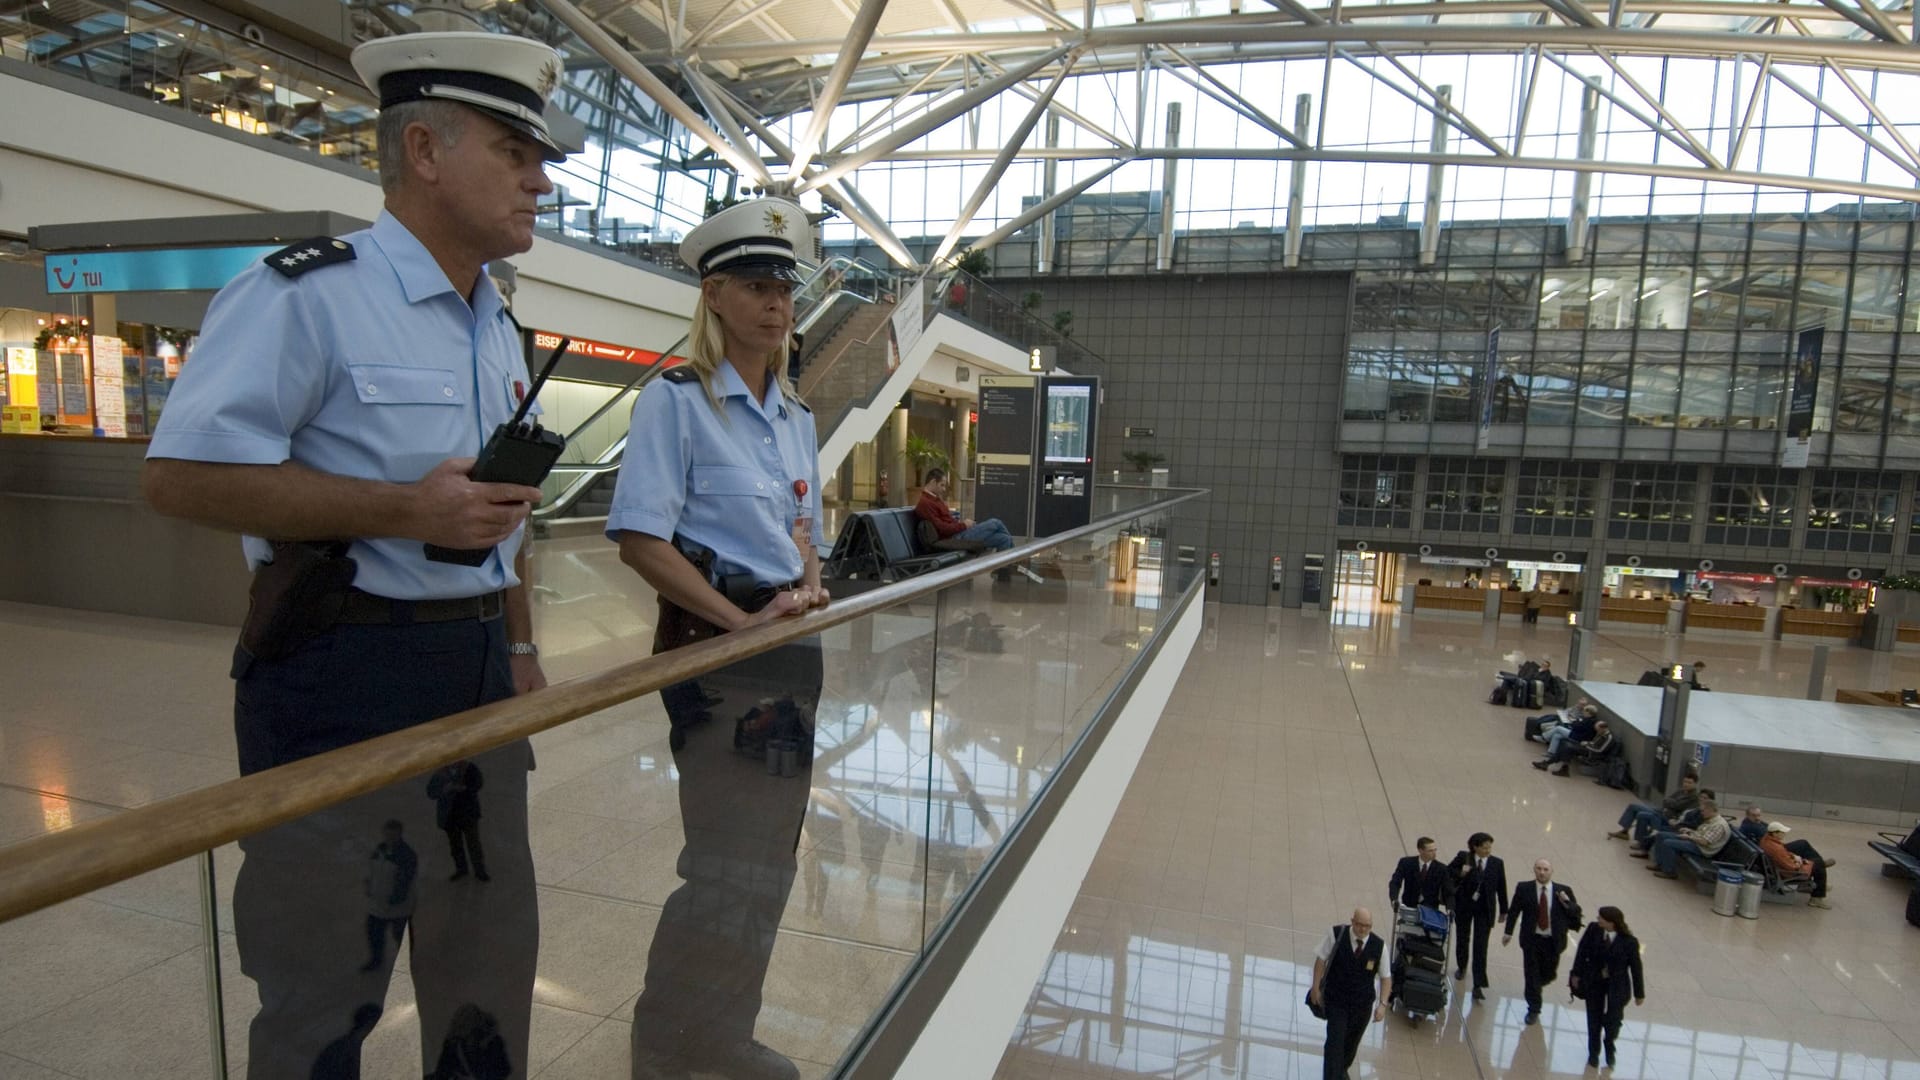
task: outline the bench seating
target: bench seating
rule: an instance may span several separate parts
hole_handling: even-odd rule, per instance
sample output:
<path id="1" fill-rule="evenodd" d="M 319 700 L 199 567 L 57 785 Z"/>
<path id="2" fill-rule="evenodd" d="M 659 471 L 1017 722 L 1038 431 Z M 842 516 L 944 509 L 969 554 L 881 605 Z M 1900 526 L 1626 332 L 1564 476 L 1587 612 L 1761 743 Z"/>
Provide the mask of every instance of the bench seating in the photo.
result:
<path id="1" fill-rule="evenodd" d="M 921 544 L 913 508 L 890 508 L 857 512 L 847 518 L 823 567 L 823 577 L 830 580 L 898 581 L 963 561 L 969 555 L 966 550 L 932 550 Z"/>
<path id="2" fill-rule="evenodd" d="M 1904 850 L 1901 845 L 1905 839 L 1901 834 L 1882 832 L 1880 840 L 1868 841 L 1868 846 L 1886 861 L 1881 868 L 1882 875 L 1889 877 L 1903 877 L 1920 881 L 1920 859 Z M 1916 824 L 1916 831 L 1920 831 L 1920 824 Z"/>

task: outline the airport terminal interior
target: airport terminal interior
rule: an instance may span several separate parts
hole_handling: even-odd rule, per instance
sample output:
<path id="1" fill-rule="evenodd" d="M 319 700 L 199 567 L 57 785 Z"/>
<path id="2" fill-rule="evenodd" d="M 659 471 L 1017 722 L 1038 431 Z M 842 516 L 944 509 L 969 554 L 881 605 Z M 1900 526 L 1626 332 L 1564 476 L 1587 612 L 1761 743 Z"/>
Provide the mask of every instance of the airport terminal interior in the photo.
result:
<path id="1" fill-rule="evenodd" d="M 0 1080 L 995 1078 L 1920 1080 L 1920 365 L 1920 5 L 1899 0 L 191 0 L 0 0 Z M 167 499 L 173 467 L 339 469 L 411 493 L 532 399 L 550 451 L 510 512 L 525 528 L 469 560 L 363 530 L 347 538 L 369 588 L 262 601 L 233 523 L 262 519 Z M 429 198 L 428 146 L 455 155 L 476 116 L 523 156 L 516 243 L 462 263 L 469 237 L 412 223 L 475 211 L 483 178 Z M 1552 979 L 1532 985 L 1561 914 L 1516 907 L 1475 970 L 1456 893 L 1484 883 L 1468 848 L 1485 833 L 1506 870 L 1496 909 L 1544 871 L 1578 902 Z M 384 259 L 399 273 L 322 321 L 371 345 L 300 351 L 307 316 L 215 296 L 314 295 Z M 287 438 L 262 460 L 213 456 L 206 401 L 275 395 Z M 755 283 L 774 399 L 724 393 L 738 283 Z M 1711 843 L 1674 834 L 1684 773 L 1751 829 Z M 804 608 L 815 567 L 831 602 L 727 634 L 675 591 L 704 573 L 728 616 Z M 402 306 L 456 308 L 469 345 L 369 330 Z M 1427 837 L 1450 879 L 1435 897 L 1402 906 L 1388 879 Z M 258 643 L 259 612 L 296 613 L 309 635 L 282 655 Z M 1599 971 L 1625 1009 L 1602 1056 Z M 1666 838 L 1619 838 L 1640 803 Z M 1362 908 L 1381 947 L 1341 950 Z M 643 539 L 681 544 L 666 578 Z M 366 456 L 328 461 L 303 434 Z M 777 553 L 732 551 L 756 527 Z"/>

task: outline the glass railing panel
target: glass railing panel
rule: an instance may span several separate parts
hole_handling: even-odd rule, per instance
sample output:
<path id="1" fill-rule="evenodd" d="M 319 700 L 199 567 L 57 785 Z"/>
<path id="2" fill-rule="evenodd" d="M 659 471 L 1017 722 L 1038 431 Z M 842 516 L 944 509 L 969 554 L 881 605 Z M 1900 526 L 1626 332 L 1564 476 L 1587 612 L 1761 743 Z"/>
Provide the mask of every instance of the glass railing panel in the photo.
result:
<path id="1" fill-rule="evenodd" d="M 1032 564 L 1039 583 L 1015 573 L 975 578 L 941 592 L 940 647 L 933 668 L 936 674 L 934 758 L 929 764 L 927 926 L 930 934 L 964 894 L 1062 756 L 1071 738 L 1067 725 L 1070 673 L 1070 608 L 1084 597 L 1051 559 L 1043 557 Z"/>
<path id="2" fill-rule="evenodd" d="M 1206 520 L 1199 500 L 1141 512 L 1029 560 L 1040 581 L 982 574 L 939 592 L 901 601 L 664 692 L 644 695 L 249 837 L 215 853 L 211 910 L 201 895 L 202 862 L 179 863 L 0 926 L 0 1052 L 58 1074 L 180 1078 L 214 1075 L 206 918 L 214 911 L 224 1039 L 233 1074 L 334 1075 L 351 1059 L 365 1076 L 534 1074 L 621 1078 L 684 1067 L 714 1075 L 753 1075 L 742 1054 L 780 1053 L 809 1077 L 830 1075 L 926 949 L 1173 608 L 1178 579 L 1155 550 L 1205 541 L 1179 524 Z M 650 589 L 596 536 L 541 543 L 534 614 L 548 676 L 556 682 L 602 671 L 650 651 L 658 612 Z M 23 808 L 0 806 L 14 836 L 47 829 Z M 209 658 L 229 647 L 209 641 L 193 646 Z"/>
<path id="3" fill-rule="evenodd" d="M 202 917 L 203 858 L 179 862 L 0 925 L 0 1075 L 29 1077 L 114 1076 L 198 1080 L 215 1074 L 213 1028 L 209 1014 L 208 929 Z M 216 934 L 220 962 L 230 968 L 239 964 L 231 933 Z M 244 1034 L 244 1026 L 229 1013 L 223 1046 Z M 232 860 L 222 867 L 224 887 L 230 896 Z"/>

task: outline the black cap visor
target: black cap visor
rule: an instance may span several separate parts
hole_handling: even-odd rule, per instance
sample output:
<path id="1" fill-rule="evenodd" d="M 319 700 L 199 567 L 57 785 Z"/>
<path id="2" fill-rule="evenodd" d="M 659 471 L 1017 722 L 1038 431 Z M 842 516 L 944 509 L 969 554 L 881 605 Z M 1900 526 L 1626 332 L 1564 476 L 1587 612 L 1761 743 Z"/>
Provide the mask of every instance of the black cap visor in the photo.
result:
<path id="1" fill-rule="evenodd" d="M 724 273 L 734 277 L 771 279 L 795 283 L 804 282 L 804 276 L 793 260 L 764 256 L 744 256 L 718 265 L 708 271 L 707 276 Z"/>

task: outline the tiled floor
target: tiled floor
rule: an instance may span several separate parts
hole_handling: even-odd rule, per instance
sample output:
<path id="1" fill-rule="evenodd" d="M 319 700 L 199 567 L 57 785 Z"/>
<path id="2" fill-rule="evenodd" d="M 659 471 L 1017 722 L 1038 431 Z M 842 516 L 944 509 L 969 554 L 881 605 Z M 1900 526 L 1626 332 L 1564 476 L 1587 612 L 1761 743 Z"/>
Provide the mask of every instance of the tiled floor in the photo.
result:
<path id="1" fill-rule="evenodd" d="M 1838 863 L 1830 910 L 1765 903 L 1758 922 L 1713 915 L 1707 898 L 1652 875 L 1605 835 L 1623 802 L 1618 792 L 1527 768 L 1537 746 L 1519 739 L 1520 711 L 1484 704 L 1490 673 L 1528 654 L 1565 662 L 1567 628 L 1418 615 L 1408 624 L 1356 593 L 1357 604 L 1324 617 L 1237 607 L 1209 612 L 1208 627 L 1115 819 L 998 1074 L 1002 1079 L 1095 1076 L 1318 1078 L 1324 1028 L 1301 1004 L 1316 945 L 1358 903 L 1382 913 L 1393 863 L 1422 835 L 1436 836 L 1444 860 L 1475 830 L 1491 832 L 1514 880 L 1545 855 L 1591 913 L 1601 904 L 1619 905 L 1645 946 L 1648 1005 L 1628 1010 L 1615 1076 L 1656 1080 L 1815 1077 L 1920 1077 L 1920 933 L 1904 924 L 1905 884 L 1880 877 L 1870 827 L 1783 819 Z M 1489 957 L 1493 985 L 1484 1005 L 1455 999 L 1442 1017 L 1415 1025 L 1399 1014 L 1371 1027 L 1352 1073 L 1357 1079 L 1578 1076 L 1585 1070 L 1585 1013 L 1560 984 L 1548 988 L 1542 1025 L 1526 1027 L 1517 947 L 1500 948 L 1497 934 Z M 1683 642 L 1608 631 L 1589 676 L 1624 680 L 1680 652 L 1709 661 L 1709 685 L 1755 692 L 1804 693 L 1812 643 L 1760 643 L 1698 635 Z M 1920 654 L 1834 650 L 1829 685 L 1920 685 Z"/>
<path id="2" fill-rule="evenodd" d="M 1920 1077 L 1920 937 L 1901 922 L 1902 888 L 1877 876 L 1863 827 L 1792 823 L 1840 863 L 1833 911 L 1767 905 L 1759 922 L 1723 919 L 1674 883 L 1654 880 L 1601 835 L 1620 803 L 1612 792 L 1528 770 L 1516 711 L 1481 705 L 1489 672 L 1523 651 L 1564 660 L 1566 630 L 1418 616 L 1409 626 L 1366 605 L 1324 616 L 1213 608 L 1196 652 L 1002 1068 L 1004 1077 L 1136 1074 L 1264 1078 L 1318 1075 L 1321 1029 L 1298 1004 L 1317 936 L 1358 902 L 1379 903 L 1391 861 L 1427 832 L 1449 853 L 1474 829 L 1494 832 L 1511 869 L 1548 854 L 1587 904 L 1620 903 L 1649 946 L 1650 1007 L 1629 1014 L 1621 1077 Z M 1069 714 L 1102 693 L 1154 615 L 1133 602 L 1021 607 L 985 591 L 947 609 L 897 612 L 875 621 L 872 642 L 831 641 L 828 696 L 849 704 L 838 736 L 843 753 L 815 776 L 801 868 L 773 970 L 760 1035 L 821 1076 L 924 933 L 1061 751 Z M 0 844 L 105 816 L 232 775 L 228 630 L 0 604 Z M 626 1022 L 678 839 L 658 705 L 647 699 L 542 735 L 530 790 L 543 934 L 530 1072 L 559 1080 L 626 1076 Z M 0 929 L 0 1078 L 182 1078 L 208 1075 L 195 867 L 181 863 Z M 1542 1029 L 1520 1026 L 1518 958 L 1496 951 L 1493 999 L 1415 1028 L 1398 1018 L 1372 1029 L 1355 1076 L 1410 1077 L 1577 1074 L 1584 1062 L 1583 1018 L 1554 999 Z M 551 676 L 565 678 L 641 655 L 651 632 L 651 600 L 605 544 L 578 541 L 544 548 L 538 618 Z M 1596 657 L 1595 676 L 1627 678 L 1679 652 L 1708 659 L 1710 684 L 1791 694 L 1804 687 L 1809 645 L 1610 635 Z M 397 978 L 365 1053 L 370 1076 L 404 1076 L 417 1055 L 409 980 Z M 919 639 L 970 608 L 1008 625 L 1004 655 L 929 655 Z M 1920 654 L 1836 653 L 1832 684 L 1920 685 Z M 239 1075 L 254 994 L 223 934 L 228 1043 Z M 238 855 L 214 856 L 224 928 Z M 947 725 L 929 747 L 929 674 L 944 687 L 930 711 Z M 909 840 L 932 821 L 944 840 L 929 853 Z"/>

